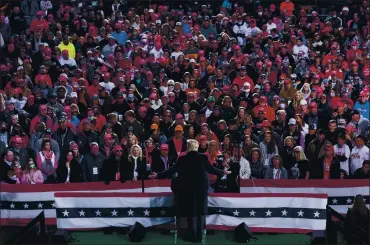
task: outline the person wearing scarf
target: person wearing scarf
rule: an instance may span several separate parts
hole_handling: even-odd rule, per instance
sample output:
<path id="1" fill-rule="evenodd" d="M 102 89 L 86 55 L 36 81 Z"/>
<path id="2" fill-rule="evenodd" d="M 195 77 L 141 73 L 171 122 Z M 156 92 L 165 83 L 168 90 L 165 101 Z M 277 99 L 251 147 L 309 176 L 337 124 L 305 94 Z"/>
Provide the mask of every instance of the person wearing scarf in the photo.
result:
<path id="1" fill-rule="evenodd" d="M 56 170 L 58 166 L 57 159 L 56 161 L 56 156 L 52 150 L 51 149 L 51 144 L 49 139 L 44 139 L 42 143 L 41 150 L 37 155 L 36 160 L 36 164 L 37 162 L 38 169 L 40 169 L 44 177 L 45 183 L 54 183 L 56 178 Z"/>
<path id="2" fill-rule="evenodd" d="M 145 142 L 145 157 L 147 161 L 147 164 L 152 165 L 152 153 L 155 149 L 157 147 L 153 144 L 153 140 L 154 139 L 150 138 Z"/>
<path id="3" fill-rule="evenodd" d="M 130 149 L 129 155 L 128 164 L 124 165 L 123 174 L 124 174 L 123 179 L 126 180 L 139 181 L 137 180 L 147 179 L 146 170 L 147 166 L 146 164 L 146 160 L 143 156 L 142 150 L 141 148 L 138 144 L 134 144 Z"/>
<path id="4" fill-rule="evenodd" d="M 271 164 L 267 169 L 265 173 L 265 179 L 286 179 L 288 178 L 287 174 L 287 170 L 283 167 L 281 157 L 277 154 L 276 154 L 272 157 Z"/>

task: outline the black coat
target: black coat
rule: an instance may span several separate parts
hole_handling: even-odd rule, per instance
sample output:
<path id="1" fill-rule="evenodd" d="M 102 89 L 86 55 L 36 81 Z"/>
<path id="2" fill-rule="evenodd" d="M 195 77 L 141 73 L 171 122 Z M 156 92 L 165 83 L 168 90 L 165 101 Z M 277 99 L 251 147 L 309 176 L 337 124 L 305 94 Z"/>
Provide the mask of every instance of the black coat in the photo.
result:
<path id="1" fill-rule="evenodd" d="M 121 177 L 122 181 L 132 180 L 134 177 L 134 166 L 135 168 L 134 159 L 131 157 L 129 157 L 127 164 L 123 165 L 122 167 L 122 171 L 123 175 L 119 177 Z M 142 160 L 137 159 L 137 166 L 136 170 L 138 174 L 137 178 L 138 180 L 147 179 L 149 174 L 146 170 L 146 162 L 145 158 L 142 158 Z M 120 172 L 121 174 L 121 170 L 120 168 Z"/>
<path id="2" fill-rule="evenodd" d="M 238 192 L 238 187 L 236 179 L 238 175 L 238 165 L 239 163 L 231 161 L 230 164 L 229 162 L 230 168 L 227 170 L 231 171 L 231 174 L 227 175 L 227 179 L 222 179 L 223 176 L 219 176 L 214 185 L 215 190 L 215 193 L 234 193 Z M 223 166 L 218 166 L 218 169 L 223 170 Z"/>
<path id="3" fill-rule="evenodd" d="M 72 183 L 80 182 L 84 182 L 81 165 L 75 160 L 72 160 L 70 163 L 70 175 L 69 182 Z M 65 162 L 60 162 L 56 171 L 57 175 L 57 179 L 59 183 L 65 183 L 67 179 L 68 171 Z"/>
<path id="4" fill-rule="evenodd" d="M 0 165 L 1 169 L 0 170 L 1 170 L 0 175 L 0 181 L 2 181 L 9 184 L 16 184 L 16 181 L 9 178 L 8 175 L 8 171 L 12 170 L 12 167 L 7 164 L 4 160 L 5 159 L 1 159 L 1 163 Z"/>
<path id="5" fill-rule="evenodd" d="M 64 139 L 62 142 L 62 135 L 65 133 L 59 128 L 53 133 L 53 137 L 57 142 L 59 146 L 60 152 L 60 156 L 64 157 L 66 153 L 70 148 L 70 142 L 74 141 L 75 142 L 77 141 L 77 137 L 75 133 L 69 128 L 67 126 L 67 131 L 64 137 Z M 62 143 L 63 141 L 63 145 Z"/>
<path id="6" fill-rule="evenodd" d="M 123 182 L 129 179 L 126 177 L 130 174 L 124 172 L 129 164 L 128 159 L 127 157 L 123 156 L 118 161 L 112 154 L 112 156 L 104 161 L 103 164 L 100 175 L 100 180 L 105 182 L 107 185 L 111 181 L 115 181 L 116 179 L 116 173 L 120 173 L 120 181 Z"/>
<path id="7" fill-rule="evenodd" d="M 320 161 L 312 162 L 311 164 L 310 175 L 311 179 L 323 179 L 324 177 L 324 158 L 322 158 L 318 160 Z M 340 162 L 335 158 L 333 158 L 333 162 L 331 164 L 329 176 L 330 179 L 340 179 Z"/>
<path id="8" fill-rule="evenodd" d="M 157 173 L 166 170 L 164 166 L 164 163 L 162 159 L 161 158 L 160 152 L 158 149 L 154 149 L 156 150 L 152 151 L 152 160 L 151 169 L 152 171 Z M 168 160 L 166 164 L 167 165 L 167 169 L 173 166 L 174 162 L 176 159 L 172 159 L 169 157 L 168 156 Z"/>
<path id="9" fill-rule="evenodd" d="M 173 159 L 173 161 L 176 161 L 178 157 L 178 153 L 176 151 L 175 145 L 173 141 L 173 137 L 169 138 L 167 143 L 169 146 L 169 158 Z M 181 151 L 183 152 L 186 151 L 187 147 L 187 141 L 185 137 L 183 137 L 182 140 L 182 147 Z"/>
<path id="10" fill-rule="evenodd" d="M 223 171 L 211 166 L 206 155 L 196 152 L 189 152 L 185 155 L 181 156 L 173 167 L 166 171 L 158 173 L 158 178 L 163 179 L 171 176 L 177 172 L 177 190 L 175 195 L 176 203 L 176 215 L 179 217 L 189 217 L 206 215 L 207 213 L 208 195 L 207 197 L 209 183 L 208 182 L 208 173 L 221 176 L 225 173 Z"/>

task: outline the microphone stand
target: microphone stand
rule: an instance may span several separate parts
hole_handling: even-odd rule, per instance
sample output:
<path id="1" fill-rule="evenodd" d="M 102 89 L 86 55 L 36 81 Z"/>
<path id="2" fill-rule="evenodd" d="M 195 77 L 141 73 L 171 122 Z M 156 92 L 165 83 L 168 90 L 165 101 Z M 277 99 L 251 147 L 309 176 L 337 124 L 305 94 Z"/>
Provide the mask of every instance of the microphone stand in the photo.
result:
<path id="1" fill-rule="evenodd" d="M 238 189 L 238 193 L 241 193 L 240 180 L 241 180 L 240 177 L 240 166 L 241 168 L 240 163 L 238 160 L 237 165 L 237 179 Z"/>
<path id="2" fill-rule="evenodd" d="M 144 185 L 144 175 L 143 173 L 142 180 L 142 193 L 146 192 L 143 190 L 145 190 Z"/>

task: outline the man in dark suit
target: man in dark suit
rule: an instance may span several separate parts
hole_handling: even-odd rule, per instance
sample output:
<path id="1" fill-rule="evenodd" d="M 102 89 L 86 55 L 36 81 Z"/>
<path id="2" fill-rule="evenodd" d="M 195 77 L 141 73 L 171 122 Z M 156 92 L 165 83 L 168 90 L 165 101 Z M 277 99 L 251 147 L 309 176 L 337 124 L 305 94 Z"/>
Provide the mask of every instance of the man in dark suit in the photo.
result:
<path id="1" fill-rule="evenodd" d="M 209 185 L 208 180 L 208 173 L 220 176 L 229 174 L 232 172 L 225 170 L 223 171 L 211 166 L 206 155 L 197 152 L 199 145 L 196 140 L 187 140 L 187 147 L 188 153 L 179 156 L 177 163 L 175 164 L 169 169 L 159 173 L 154 173 L 149 177 L 163 179 L 177 173 L 177 189 L 175 193 L 175 212 L 177 219 L 177 227 L 180 232 L 181 237 L 182 235 L 183 230 L 185 233 L 184 239 L 193 242 L 201 242 L 202 238 L 202 232 L 205 227 L 208 203 L 207 194 Z M 183 223 L 187 224 L 183 227 Z"/>

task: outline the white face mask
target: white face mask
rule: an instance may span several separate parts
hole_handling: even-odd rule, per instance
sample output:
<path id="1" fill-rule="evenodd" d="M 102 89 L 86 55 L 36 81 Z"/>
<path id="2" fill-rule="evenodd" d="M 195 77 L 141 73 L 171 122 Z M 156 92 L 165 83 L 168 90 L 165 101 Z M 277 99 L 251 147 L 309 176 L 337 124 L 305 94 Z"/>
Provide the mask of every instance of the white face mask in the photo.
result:
<path id="1" fill-rule="evenodd" d="M 330 95 L 330 97 L 335 97 L 335 92 L 331 92 Z"/>
<path id="2" fill-rule="evenodd" d="M 262 15 L 262 12 L 258 12 L 258 15 Z"/>
<path id="3" fill-rule="evenodd" d="M 150 102 L 153 106 L 156 102 L 155 100 L 151 100 Z"/>
<path id="4" fill-rule="evenodd" d="M 174 90 L 174 86 L 169 86 L 168 89 L 169 93 L 170 92 Z"/>
<path id="5" fill-rule="evenodd" d="M 282 109 L 285 109 L 286 105 L 283 103 L 282 103 L 278 106 Z"/>
<path id="6" fill-rule="evenodd" d="M 250 91 L 249 87 L 248 89 L 244 89 L 245 94 L 246 93 L 249 93 Z"/>
<path id="7" fill-rule="evenodd" d="M 357 50 L 357 46 L 352 46 L 353 51 L 354 50 Z"/>
<path id="8" fill-rule="evenodd" d="M 12 180 L 16 180 L 17 179 L 16 175 L 14 175 L 9 178 Z"/>
<path id="9" fill-rule="evenodd" d="M 239 23 L 241 26 L 242 22 L 243 21 L 238 21 L 238 25 Z"/>

